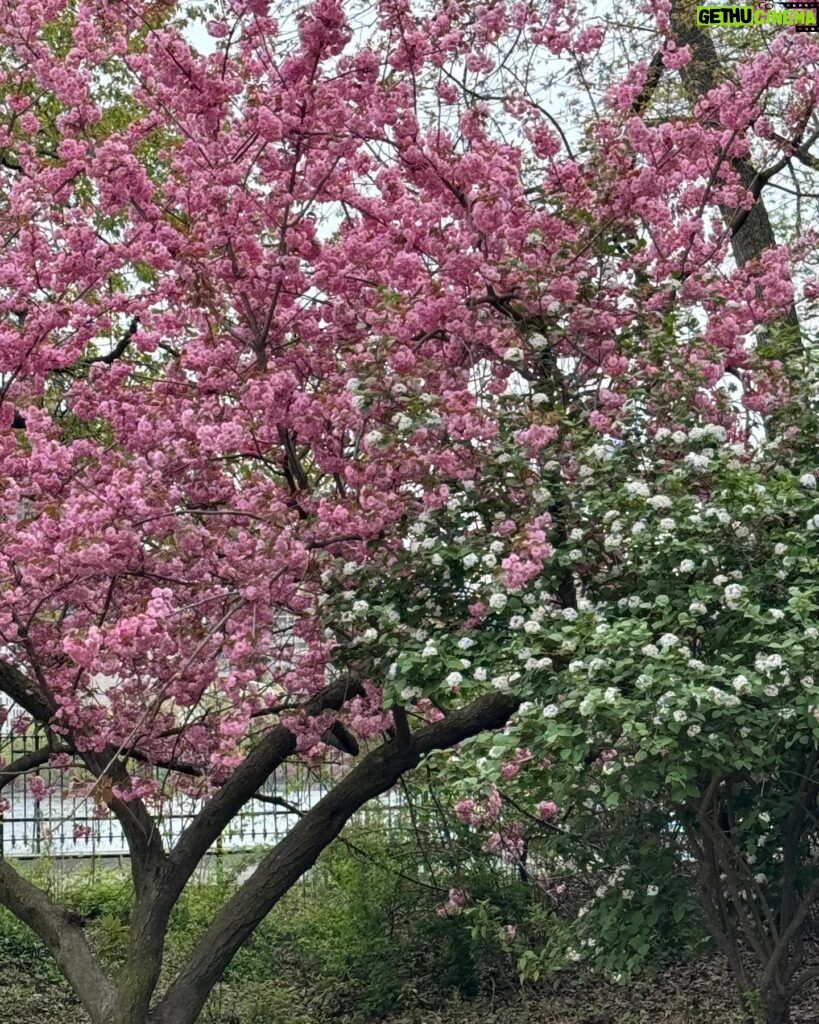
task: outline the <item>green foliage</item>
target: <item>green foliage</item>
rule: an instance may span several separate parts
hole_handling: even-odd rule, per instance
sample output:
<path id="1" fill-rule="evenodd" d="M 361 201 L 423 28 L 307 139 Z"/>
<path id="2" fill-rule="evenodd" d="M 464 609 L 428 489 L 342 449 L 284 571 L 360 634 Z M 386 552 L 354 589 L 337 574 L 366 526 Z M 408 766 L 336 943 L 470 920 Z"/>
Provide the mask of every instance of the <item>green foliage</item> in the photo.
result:
<path id="1" fill-rule="evenodd" d="M 30 929 L 17 918 L 4 908 L 0 907 L 0 962 L 7 963 L 18 961 L 34 962 L 41 958 L 44 952 L 44 948 L 41 942 Z"/>
<path id="2" fill-rule="evenodd" d="M 415 842 L 401 842 L 367 831 L 350 835 L 351 845 L 329 849 L 305 884 L 287 896 L 235 960 L 228 975 L 228 984 L 286 977 L 296 989 L 309 991 L 314 1002 L 326 1013 L 350 1012 L 355 1019 L 368 1019 L 414 1005 L 432 1005 L 454 994 L 467 999 L 503 981 L 514 984 L 514 960 L 498 933 L 480 933 L 474 929 L 469 914 L 443 918 L 435 912 L 448 890 L 442 886 L 446 870 L 439 863 L 439 885 L 432 881 L 428 864 L 420 868 L 421 852 Z M 460 881 L 477 895 L 492 890 L 485 863 L 477 862 L 472 870 L 464 872 Z M 515 897 L 520 905 L 527 900 L 521 885 Z M 497 872 L 493 890 L 498 891 Z"/>
<path id="3" fill-rule="evenodd" d="M 443 1005 L 449 998 L 466 999 L 518 984 L 518 959 L 525 947 L 524 935 L 541 943 L 554 921 L 531 886 L 513 877 L 474 850 L 458 849 L 442 841 L 428 842 L 398 830 L 387 832 L 364 825 L 347 833 L 347 842 L 329 849 L 306 879 L 286 896 L 237 955 L 205 1011 L 205 1021 L 239 1020 L 243 1024 L 307 1024 L 337 1016 L 352 1021 L 372 1021 L 392 1012 Z M 56 873 L 48 862 L 38 862 L 28 870 L 84 922 L 86 934 L 109 970 L 115 970 L 124 955 L 133 896 L 130 880 L 118 869 Z M 163 974 L 167 984 L 237 884 L 237 878 L 261 853 L 215 860 L 205 878 L 189 885 L 170 917 Z M 34 966 L 52 981 L 59 976 L 41 942 L 8 912 L 0 911 L 0 954 L 5 962 Z M 443 917 L 436 912 L 454 885 L 469 894 L 463 912 Z M 514 921 L 521 937 L 512 942 L 503 929 Z"/>

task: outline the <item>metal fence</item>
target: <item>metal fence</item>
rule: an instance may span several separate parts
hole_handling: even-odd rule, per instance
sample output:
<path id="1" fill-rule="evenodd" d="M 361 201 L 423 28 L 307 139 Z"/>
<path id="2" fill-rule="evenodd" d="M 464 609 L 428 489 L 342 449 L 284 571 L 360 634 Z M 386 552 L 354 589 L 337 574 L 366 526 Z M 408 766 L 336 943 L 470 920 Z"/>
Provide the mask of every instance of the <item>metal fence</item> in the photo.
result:
<path id="1" fill-rule="evenodd" d="M 47 792 L 41 795 L 32 792 L 28 779 L 24 774 L 2 790 L 0 798 L 10 804 L 4 811 L 0 808 L 0 853 L 6 857 L 25 858 L 41 856 L 70 857 L 127 855 L 127 845 L 117 819 L 112 814 L 98 815 L 93 798 L 78 798 L 70 796 L 68 772 L 46 766 L 37 772 L 47 783 Z M 242 850 L 275 843 L 291 829 L 299 817 L 292 808 L 304 812 L 318 802 L 332 786 L 332 779 L 342 768 L 338 761 L 329 760 L 313 770 L 303 765 L 284 763 L 261 790 L 262 796 L 283 801 L 285 805 L 256 800 L 250 802 L 223 833 L 214 848 L 220 851 Z M 156 820 L 167 846 L 171 847 L 202 804 L 198 799 L 177 794 L 169 800 Z M 11 713 L 0 729 L 0 768 L 44 744 L 44 738 L 37 731 L 14 732 L 14 711 L 9 709 Z M 378 808 L 389 824 L 406 808 L 400 790 L 393 790 L 380 799 Z"/>

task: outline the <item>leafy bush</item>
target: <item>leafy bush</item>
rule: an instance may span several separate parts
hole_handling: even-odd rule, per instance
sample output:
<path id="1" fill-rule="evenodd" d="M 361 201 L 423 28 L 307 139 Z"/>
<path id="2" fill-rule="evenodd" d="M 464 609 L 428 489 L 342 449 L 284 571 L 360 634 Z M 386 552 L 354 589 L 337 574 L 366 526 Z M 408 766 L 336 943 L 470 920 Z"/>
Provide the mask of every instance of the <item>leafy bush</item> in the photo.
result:
<path id="1" fill-rule="evenodd" d="M 413 1005 L 433 1005 L 453 994 L 468 998 L 497 983 L 503 974 L 507 983 L 514 982 L 514 959 L 498 934 L 478 933 L 467 914 L 442 918 L 436 912 L 446 895 L 447 888 L 431 880 L 428 864 L 419 869 L 420 852 L 415 842 L 405 843 L 366 831 L 350 834 L 351 846 L 329 850 L 304 885 L 286 898 L 235 960 L 227 977 L 228 984 L 256 981 L 265 975 L 281 980 L 284 975 L 324 1013 L 349 1013 L 362 1020 Z M 485 865 L 476 865 L 472 888 L 477 897 L 493 888 Z"/>
<path id="2" fill-rule="evenodd" d="M 305 880 L 285 897 L 231 964 L 223 982 L 215 990 L 203 1018 L 211 1024 L 262 1024 L 274 1018 L 278 1024 L 311 1024 L 334 1017 L 355 1023 L 377 1019 L 388 1013 L 410 1009 L 431 1010 L 452 998 L 467 999 L 541 977 L 552 967 L 547 951 L 560 940 L 563 924 L 552 897 L 482 853 L 474 835 L 463 829 L 440 829 L 419 810 L 412 831 L 384 830 L 379 820 L 345 832 L 345 843 L 328 850 Z M 86 933 L 109 968 L 116 968 L 124 953 L 133 895 L 129 879 L 115 870 L 58 874 L 41 863 L 31 870 L 47 873 L 48 884 L 86 924 Z M 163 975 L 167 984 L 237 883 L 236 878 L 263 853 L 217 860 L 204 880 L 189 885 L 170 918 Z M 6 913 L 0 912 L 0 956 L 56 974 L 43 947 L 28 929 Z M 662 934 L 670 947 L 675 937 Z"/>

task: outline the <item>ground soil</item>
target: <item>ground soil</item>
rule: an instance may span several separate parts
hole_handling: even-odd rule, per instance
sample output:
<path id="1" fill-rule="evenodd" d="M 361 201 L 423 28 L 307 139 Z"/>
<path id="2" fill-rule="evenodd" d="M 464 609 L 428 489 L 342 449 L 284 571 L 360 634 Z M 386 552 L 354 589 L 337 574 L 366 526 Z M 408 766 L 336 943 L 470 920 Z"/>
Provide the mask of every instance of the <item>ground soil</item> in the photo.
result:
<path id="1" fill-rule="evenodd" d="M 383 1024 L 743 1024 L 728 977 L 717 961 L 705 960 L 672 968 L 628 986 L 609 985 L 601 980 L 565 975 L 534 988 L 486 995 L 470 1002 L 454 1001 L 436 1008 L 420 1007 L 386 1018 Z M 22 963 L 5 963 L 0 971 L 0 1024 L 87 1024 L 87 1019 L 65 987 L 49 970 Z M 256 1010 L 251 1019 L 241 1016 L 241 994 L 225 985 L 203 1015 L 202 1024 L 266 1024 Z M 794 1009 L 793 1024 L 819 1024 L 819 991 L 812 992 Z M 308 995 L 298 1015 L 299 1024 L 328 1024 L 327 1008 L 311 1007 Z M 329 1014 L 335 1024 L 354 1024 L 355 1014 Z M 279 1024 L 281 1010 L 272 1006 L 268 1024 Z"/>

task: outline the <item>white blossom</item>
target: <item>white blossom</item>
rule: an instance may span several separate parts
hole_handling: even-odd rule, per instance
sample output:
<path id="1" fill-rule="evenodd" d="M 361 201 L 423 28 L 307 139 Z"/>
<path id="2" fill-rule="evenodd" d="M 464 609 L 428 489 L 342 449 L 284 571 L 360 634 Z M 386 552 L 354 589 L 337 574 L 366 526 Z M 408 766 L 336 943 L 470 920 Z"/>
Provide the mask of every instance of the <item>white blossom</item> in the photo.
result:
<path id="1" fill-rule="evenodd" d="M 650 491 L 647 485 L 641 481 L 630 481 L 625 484 L 625 489 L 629 495 L 636 497 L 643 497 L 648 498 L 650 495 Z"/>
<path id="2" fill-rule="evenodd" d="M 748 679 L 745 675 L 740 674 L 733 678 L 732 683 L 734 690 L 738 693 L 746 693 L 751 691 L 751 685 Z"/>

